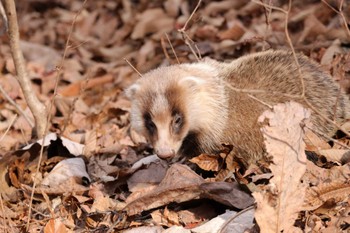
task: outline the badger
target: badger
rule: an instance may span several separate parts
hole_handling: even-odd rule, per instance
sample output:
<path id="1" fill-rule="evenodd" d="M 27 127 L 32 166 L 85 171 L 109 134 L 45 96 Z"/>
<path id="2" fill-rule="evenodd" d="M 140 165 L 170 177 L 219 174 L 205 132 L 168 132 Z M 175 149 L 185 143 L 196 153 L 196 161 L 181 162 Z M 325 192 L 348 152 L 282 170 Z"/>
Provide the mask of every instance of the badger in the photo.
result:
<path id="1" fill-rule="evenodd" d="M 131 127 L 137 132 L 146 137 L 153 147 L 156 154 L 162 159 L 176 161 L 184 157 L 190 157 L 203 153 L 214 153 L 221 149 L 223 143 L 233 145 L 235 153 L 248 164 L 255 162 L 264 156 L 265 148 L 258 118 L 269 106 L 293 100 L 298 102 L 308 108 L 310 104 L 324 116 L 340 124 L 344 123 L 349 118 L 350 108 L 350 102 L 348 97 L 330 75 L 323 71 L 318 64 L 301 54 L 296 54 L 296 59 L 291 51 L 279 51 L 270 50 L 243 56 L 228 63 L 207 59 L 193 64 L 180 64 L 157 68 L 146 73 L 126 90 L 126 94 L 131 102 Z M 329 123 L 315 111 L 311 116 L 313 127 L 327 136 L 333 136 L 337 129 L 334 125 Z M 301 96 L 303 92 L 308 104 L 301 98 L 293 98 L 293 96 Z"/>

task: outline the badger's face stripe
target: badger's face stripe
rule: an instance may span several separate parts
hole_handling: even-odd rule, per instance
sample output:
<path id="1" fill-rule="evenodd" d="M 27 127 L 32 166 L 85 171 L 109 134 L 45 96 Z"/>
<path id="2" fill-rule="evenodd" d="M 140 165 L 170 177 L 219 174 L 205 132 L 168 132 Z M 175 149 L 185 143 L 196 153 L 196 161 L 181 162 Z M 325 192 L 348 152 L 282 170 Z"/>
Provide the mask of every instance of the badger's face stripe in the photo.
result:
<path id="1" fill-rule="evenodd" d="M 152 119 L 151 114 L 150 116 L 149 112 L 146 112 L 143 116 L 144 124 L 146 128 L 150 135 L 154 135 L 156 132 L 157 128 Z"/>
<path id="2" fill-rule="evenodd" d="M 159 153 L 163 153 L 163 157 L 171 156 L 175 156 L 182 144 L 183 139 L 187 134 L 188 129 L 186 127 L 186 106 L 182 101 L 185 97 L 184 92 L 181 88 L 175 85 L 171 85 L 163 92 L 159 92 L 149 91 L 145 93 L 138 93 L 143 96 L 139 106 L 142 110 L 142 118 L 145 131 L 145 135 L 153 145 L 156 152 Z"/>

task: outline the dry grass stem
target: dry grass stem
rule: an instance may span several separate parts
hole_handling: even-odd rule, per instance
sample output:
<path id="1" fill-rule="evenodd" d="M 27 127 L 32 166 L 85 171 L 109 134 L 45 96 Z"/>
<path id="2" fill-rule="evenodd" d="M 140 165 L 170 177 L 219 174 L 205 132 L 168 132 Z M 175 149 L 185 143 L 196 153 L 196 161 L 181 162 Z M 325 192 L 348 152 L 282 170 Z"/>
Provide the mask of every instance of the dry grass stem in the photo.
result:
<path id="1" fill-rule="evenodd" d="M 165 33 L 165 35 L 171 48 L 174 55 L 176 59 L 178 64 L 180 64 L 180 62 L 177 55 L 175 50 L 173 46 L 167 33 Z"/>
<path id="2" fill-rule="evenodd" d="M 84 8 L 85 5 L 87 0 L 84 0 L 81 7 L 77 13 L 76 13 L 71 25 L 69 33 L 66 42 L 65 47 L 62 58 L 60 62 L 60 64 L 57 68 L 57 74 L 56 76 L 54 90 L 52 98 L 49 107 L 49 112 L 51 112 L 51 110 L 54 104 L 54 101 L 57 95 L 58 84 L 61 76 L 63 64 L 67 54 L 68 50 L 70 47 L 69 45 L 74 28 L 74 26 L 76 22 L 78 17 Z M 29 231 L 31 217 L 33 200 L 35 191 L 36 184 L 37 180 L 35 179 L 34 179 L 32 188 L 31 197 L 29 205 L 28 215 L 28 219 L 26 227 L 27 231 Z M 40 167 L 43 155 L 43 153 L 45 142 L 46 137 L 44 136 L 42 140 L 42 144 L 35 174 L 39 174 Z M 49 123 L 51 120 L 51 114 L 48 114 L 44 132 L 45 133 L 44 135 L 48 132 Z"/>
<path id="3" fill-rule="evenodd" d="M 199 0 L 195 8 L 192 12 L 188 19 L 187 20 L 184 25 L 181 29 L 178 30 L 180 31 L 186 31 L 188 23 L 190 22 L 193 17 L 195 13 L 198 9 L 202 1 L 203 0 Z"/>
<path id="4" fill-rule="evenodd" d="M 167 51 L 166 46 L 164 39 L 164 37 L 161 37 L 161 41 L 160 39 L 162 49 L 165 56 L 170 63 L 172 59 L 170 57 Z"/>
<path id="5" fill-rule="evenodd" d="M 273 106 L 270 105 L 261 100 L 250 94 L 247 94 L 249 97 L 262 104 L 263 105 L 267 106 L 269 109 L 273 109 Z"/>
<path id="6" fill-rule="evenodd" d="M 190 38 L 186 32 L 187 26 L 193 17 L 195 13 L 199 7 L 202 1 L 203 0 L 199 0 L 195 8 L 187 20 L 182 28 L 177 31 L 180 32 L 185 43 L 190 49 L 192 53 L 195 57 L 197 61 L 200 61 L 202 57 L 200 51 L 193 40 Z M 195 49 L 193 48 L 194 46 L 195 48 Z"/>
<path id="7" fill-rule="evenodd" d="M 225 84 L 228 87 L 232 90 L 236 92 L 244 93 L 255 94 L 265 94 L 278 95 L 287 97 L 293 99 L 301 99 L 303 98 L 299 95 L 293 95 L 280 92 L 269 91 L 256 89 L 243 89 L 237 88 L 233 86 L 229 83 L 223 80 L 222 80 Z"/>
<path id="8" fill-rule="evenodd" d="M 318 135 L 326 139 L 326 140 L 334 142 L 334 143 L 339 145 L 345 148 L 350 150 L 350 146 L 346 145 L 347 144 L 342 143 L 337 140 L 333 138 L 328 136 L 321 132 L 316 129 L 310 127 L 306 125 L 305 126 L 305 127 L 313 132 Z"/>
<path id="9" fill-rule="evenodd" d="M 134 67 L 125 57 L 124 60 L 140 77 L 142 77 L 142 74 L 135 68 L 137 67 Z"/>

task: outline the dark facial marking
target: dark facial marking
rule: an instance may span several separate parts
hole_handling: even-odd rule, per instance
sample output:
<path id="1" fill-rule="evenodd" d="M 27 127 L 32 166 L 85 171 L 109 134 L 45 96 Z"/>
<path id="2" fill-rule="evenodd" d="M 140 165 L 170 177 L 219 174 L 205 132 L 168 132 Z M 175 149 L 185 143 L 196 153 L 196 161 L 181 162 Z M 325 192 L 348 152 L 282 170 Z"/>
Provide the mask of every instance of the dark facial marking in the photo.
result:
<path id="1" fill-rule="evenodd" d="M 179 150 L 180 154 L 185 156 L 192 157 L 199 155 L 201 152 L 199 145 L 198 137 L 197 132 L 189 132 L 187 136 L 185 137 Z"/>
<path id="2" fill-rule="evenodd" d="M 172 129 L 174 133 L 178 134 L 181 130 L 184 124 L 184 117 L 182 113 L 181 115 L 181 113 L 177 111 L 173 111 L 172 116 Z"/>
<path id="3" fill-rule="evenodd" d="M 183 111 L 185 111 L 186 101 L 185 89 L 177 84 L 175 84 L 168 87 L 165 93 L 165 97 L 167 98 L 172 118 L 171 125 L 171 129 L 172 133 L 176 135 L 180 135 L 181 134 L 186 123 L 186 117 L 185 119 L 186 113 Z"/>
<path id="4" fill-rule="evenodd" d="M 148 113 L 146 113 L 143 115 L 144 121 L 145 126 L 148 131 L 150 135 L 154 135 L 154 133 L 155 133 L 157 129 L 156 126 L 152 120 L 151 115 Z"/>

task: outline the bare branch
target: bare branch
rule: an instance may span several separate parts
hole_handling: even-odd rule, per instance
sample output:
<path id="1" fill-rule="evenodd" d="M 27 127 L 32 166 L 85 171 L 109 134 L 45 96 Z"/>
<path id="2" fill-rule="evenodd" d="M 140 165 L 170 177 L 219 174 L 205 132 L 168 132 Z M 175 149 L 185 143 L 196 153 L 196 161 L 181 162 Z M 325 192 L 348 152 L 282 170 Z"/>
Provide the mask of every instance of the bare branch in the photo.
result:
<path id="1" fill-rule="evenodd" d="M 124 57 L 124 61 L 126 61 L 129 66 L 141 77 L 142 77 L 142 74 L 135 68 L 137 67 L 135 67 L 125 58 Z"/>
<path id="2" fill-rule="evenodd" d="M 172 59 L 170 57 L 167 51 L 166 45 L 164 39 L 164 37 L 162 36 L 160 41 L 161 43 L 161 45 L 163 52 L 165 55 L 168 61 L 171 62 Z"/>
<path id="3" fill-rule="evenodd" d="M 347 20 L 343 12 L 343 8 L 344 0 L 341 0 L 341 1 L 339 5 L 339 10 L 336 9 L 332 6 L 325 0 L 322 0 L 322 2 L 335 12 L 339 14 L 341 17 L 345 28 L 350 39 L 350 31 Z"/>
<path id="4" fill-rule="evenodd" d="M 47 123 L 47 118 L 48 114 L 45 104 L 41 103 L 33 91 L 30 80 L 27 73 L 24 58 L 22 53 L 20 49 L 19 40 L 19 31 L 17 19 L 16 9 L 14 0 L 4 0 L 4 4 L 6 15 L 8 19 L 8 29 L 10 48 L 17 74 L 17 78 L 26 101 L 29 107 L 33 114 L 35 122 L 35 132 L 37 136 L 42 137 L 44 136 L 45 130 Z"/>
<path id="5" fill-rule="evenodd" d="M 310 127 L 306 125 L 305 126 L 305 127 L 313 132 L 318 135 L 326 139 L 326 140 L 334 142 L 334 143 L 339 145 L 347 149 L 350 149 L 350 146 L 347 145 L 333 138 L 326 135 L 320 131 L 311 127 Z"/>
<path id="6" fill-rule="evenodd" d="M 188 24 L 193 17 L 195 13 L 199 7 L 202 1 L 203 0 L 199 0 L 195 8 L 188 19 L 187 20 L 184 25 L 180 30 L 179 28 L 180 33 L 182 30 L 183 32 L 186 31 L 187 27 Z"/>
<path id="7" fill-rule="evenodd" d="M 178 58 L 175 50 L 173 46 L 167 33 L 165 33 L 167 39 L 169 44 L 176 59 L 178 64 L 180 64 L 180 62 Z"/>
<path id="8" fill-rule="evenodd" d="M 252 1 L 256 3 L 270 9 L 277 10 L 282 12 L 286 15 L 285 20 L 285 33 L 287 41 L 293 54 L 294 59 L 297 66 L 302 88 L 302 94 L 299 96 L 289 97 L 302 99 L 305 103 L 314 113 L 319 115 L 322 119 L 329 123 L 333 125 L 337 128 L 343 131 L 346 135 L 350 137 L 350 133 L 346 131 L 343 127 L 338 124 L 324 115 L 317 109 L 306 99 L 305 94 L 305 89 L 304 80 L 302 74 L 302 73 L 299 62 L 297 58 L 295 50 L 293 44 L 289 35 L 288 26 L 289 15 L 291 8 L 292 4 L 292 0 L 289 0 L 288 5 L 288 9 L 287 11 L 281 8 L 273 6 L 254 0 Z M 342 0 L 340 6 L 341 8 L 342 6 L 343 0 Z M 285 96 L 287 95 L 283 94 L 281 94 Z M 247 92 L 249 91 L 248 89 Z"/>
<path id="9" fill-rule="evenodd" d="M 188 46 L 198 62 L 199 61 L 201 60 L 201 55 L 199 50 L 194 41 L 188 36 L 186 32 L 187 26 L 190 21 L 199 7 L 202 1 L 203 0 L 199 0 L 195 8 L 188 19 L 187 20 L 182 28 L 177 31 L 180 32 L 182 36 L 183 40 L 187 46 Z M 195 49 L 193 47 L 194 45 Z"/>

